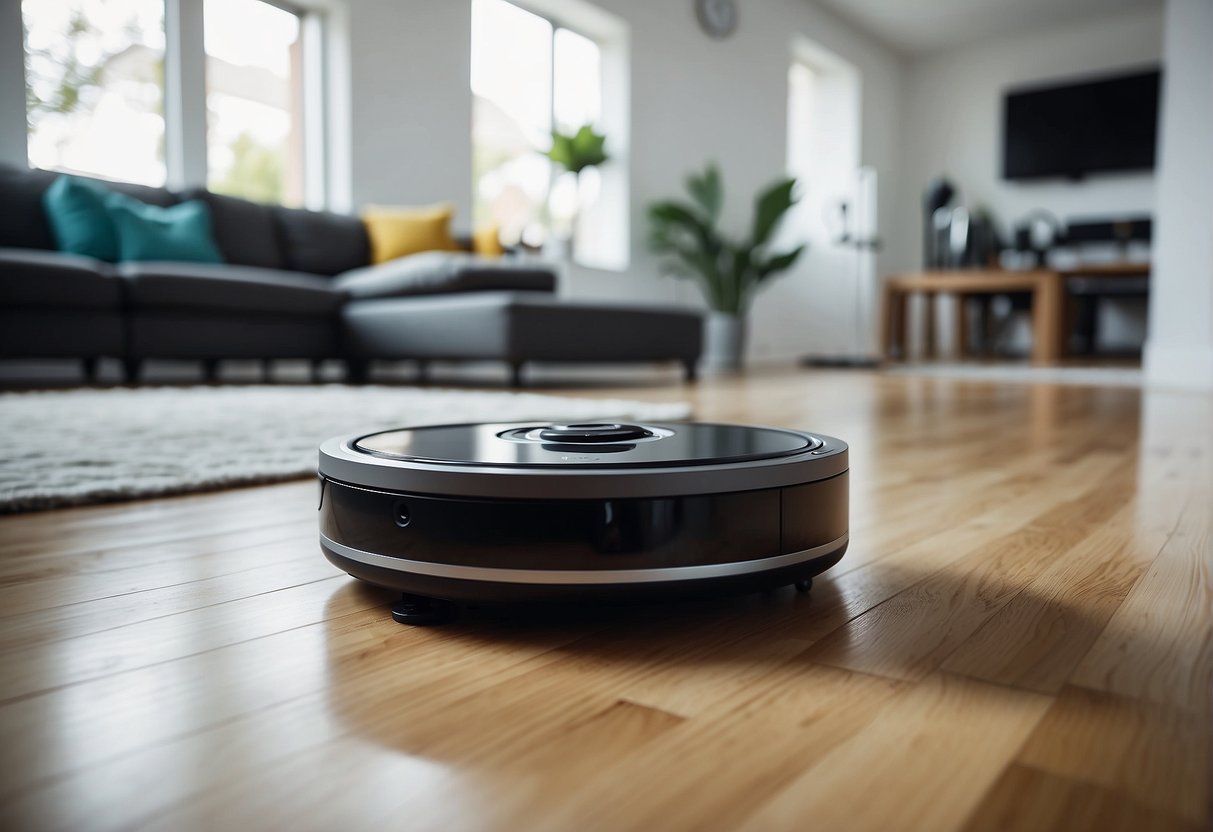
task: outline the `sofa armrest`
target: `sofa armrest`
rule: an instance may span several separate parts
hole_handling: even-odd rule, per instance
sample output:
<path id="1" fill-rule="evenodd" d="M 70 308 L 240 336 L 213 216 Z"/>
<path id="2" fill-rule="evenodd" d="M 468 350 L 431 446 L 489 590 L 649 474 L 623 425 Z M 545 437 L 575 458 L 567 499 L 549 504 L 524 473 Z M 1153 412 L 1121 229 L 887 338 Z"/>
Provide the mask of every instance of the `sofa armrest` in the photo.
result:
<path id="1" fill-rule="evenodd" d="M 13 306 L 118 307 L 122 299 L 122 287 L 110 264 L 84 256 L 44 250 L 0 247 L 0 303 Z"/>
<path id="2" fill-rule="evenodd" d="M 555 270 L 547 264 L 506 260 L 490 260 L 459 252 L 432 251 L 412 255 L 376 265 L 349 271 L 334 278 L 334 285 L 352 299 L 414 296 L 501 290 L 555 292 L 557 280 Z"/>

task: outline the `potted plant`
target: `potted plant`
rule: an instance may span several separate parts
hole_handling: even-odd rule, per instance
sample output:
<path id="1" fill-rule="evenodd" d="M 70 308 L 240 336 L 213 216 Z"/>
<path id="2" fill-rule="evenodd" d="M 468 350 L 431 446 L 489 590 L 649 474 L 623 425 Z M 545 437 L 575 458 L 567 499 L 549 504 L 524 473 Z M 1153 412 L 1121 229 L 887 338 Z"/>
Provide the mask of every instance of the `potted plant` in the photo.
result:
<path id="1" fill-rule="evenodd" d="M 723 188 L 718 168 L 710 163 L 702 173 L 691 174 L 685 182 L 692 201 L 666 200 L 650 204 L 648 213 L 651 227 L 650 249 L 663 257 L 663 270 L 668 274 L 697 280 L 712 312 L 708 318 L 706 352 L 710 369 L 733 370 L 741 366 L 745 343 L 745 317 L 755 293 L 772 278 L 792 266 L 805 248 L 802 244 L 784 252 L 769 252 L 770 240 L 784 215 L 797 200 L 793 193 L 797 180 L 785 177 L 761 191 L 756 198 L 751 230 L 747 237 L 737 241 L 724 236 L 717 226 L 723 202 Z"/>
<path id="2" fill-rule="evenodd" d="M 576 198 L 576 205 L 569 221 L 569 255 L 574 253 L 577 216 L 580 210 L 581 186 L 581 174 L 587 168 L 603 164 L 608 158 L 605 149 L 605 136 L 595 131 L 591 124 L 587 123 L 574 132 L 565 134 L 557 130 L 552 130 L 552 145 L 547 154 L 548 158 L 574 175 Z"/>

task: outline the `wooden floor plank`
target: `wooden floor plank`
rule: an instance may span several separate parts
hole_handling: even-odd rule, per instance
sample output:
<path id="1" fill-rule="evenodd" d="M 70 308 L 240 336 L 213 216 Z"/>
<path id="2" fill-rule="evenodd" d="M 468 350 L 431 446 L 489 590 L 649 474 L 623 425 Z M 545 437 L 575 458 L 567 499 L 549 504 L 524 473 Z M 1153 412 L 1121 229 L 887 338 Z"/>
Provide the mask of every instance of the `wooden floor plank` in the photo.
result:
<path id="1" fill-rule="evenodd" d="M 1140 832 L 1145 829 L 1160 832 L 1201 832 L 1205 827 L 1133 801 L 1117 791 L 1051 774 L 1015 763 L 1006 769 L 995 786 L 974 812 L 964 832 Z"/>
<path id="2" fill-rule="evenodd" d="M 948 656 L 1055 561 L 1065 556 L 1128 498 L 1123 490 L 1111 498 L 1089 475 L 1089 465 L 1070 472 L 1070 480 L 1081 496 L 1057 504 L 1067 493 L 1060 488 L 1046 492 L 1037 490 L 1021 501 L 1003 506 L 996 515 L 1008 532 L 992 539 L 990 526 L 979 527 L 986 542 L 971 550 L 943 545 L 913 562 L 920 565 L 943 561 L 943 567 L 923 575 L 922 579 L 891 599 L 872 607 L 816 646 L 811 653 L 815 661 L 898 678 L 919 679 L 939 667 Z M 1057 527 L 1061 517 L 1072 519 L 1061 528 Z"/>
<path id="3" fill-rule="evenodd" d="M 1213 687 L 1213 514 L 1207 503 L 1208 488 L 1194 488 L 1179 524 L 1149 569 L 1117 611 L 1073 675 L 1073 683 L 1094 689 L 1138 697 L 1190 709 L 1213 708 L 1210 698 Z"/>
<path id="4" fill-rule="evenodd" d="M 874 721 L 808 768 L 743 823 L 742 830 L 782 830 L 814 826 L 825 829 L 884 830 L 896 828 L 946 830 L 959 828 L 988 787 L 992 785 L 1049 706 L 1048 698 L 943 674 L 932 674 L 889 702 Z M 963 753 L 979 745 L 981 754 Z"/>
<path id="5" fill-rule="evenodd" d="M 1209 822 L 1211 777 L 1210 752 L 1211 724 L 1207 708 L 1195 711 L 1068 686 L 1061 691 L 1016 758 L 1018 762 L 1052 774 L 1097 785 L 1144 805 L 1198 824 Z"/>

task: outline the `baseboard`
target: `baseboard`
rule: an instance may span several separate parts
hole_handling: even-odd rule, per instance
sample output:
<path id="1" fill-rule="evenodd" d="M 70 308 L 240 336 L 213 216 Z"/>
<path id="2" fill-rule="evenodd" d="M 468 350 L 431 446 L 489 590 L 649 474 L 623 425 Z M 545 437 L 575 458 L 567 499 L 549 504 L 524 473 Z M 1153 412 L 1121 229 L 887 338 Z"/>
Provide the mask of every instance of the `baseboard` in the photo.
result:
<path id="1" fill-rule="evenodd" d="M 1144 367 L 1147 386 L 1207 391 L 1213 389 L 1213 345 L 1161 345 L 1148 340 L 1144 349 Z"/>

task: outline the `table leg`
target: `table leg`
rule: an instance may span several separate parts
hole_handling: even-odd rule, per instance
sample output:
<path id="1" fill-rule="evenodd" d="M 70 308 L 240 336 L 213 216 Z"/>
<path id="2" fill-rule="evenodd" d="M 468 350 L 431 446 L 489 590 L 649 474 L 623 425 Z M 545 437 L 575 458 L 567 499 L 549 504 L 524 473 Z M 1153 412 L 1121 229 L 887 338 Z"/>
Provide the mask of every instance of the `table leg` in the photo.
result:
<path id="1" fill-rule="evenodd" d="M 891 285 L 886 284 L 884 289 L 883 312 L 881 330 L 881 347 L 882 355 L 889 359 L 898 358 L 904 359 L 905 355 L 904 343 L 905 339 L 904 334 L 904 294 Z"/>
<path id="2" fill-rule="evenodd" d="M 1061 342 L 1064 324 L 1062 279 L 1059 274 L 1049 273 L 1041 276 L 1033 291 L 1032 303 L 1033 333 L 1032 362 L 1036 365 L 1054 364 L 1061 358 Z"/>
<path id="3" fill-rule="evenodd" d="M 924 297 L 925 304 L 923 341 L 924 347 L 924 358 L 931 359 L 936 358 L 936 329 L 935 325 L 936 311 L 936 295 L 932 292 L 925 292 Z"/>
<path id="4" fill-rule="evenodd" d="M 954 342 L 953 349 L 955 357 L 962 359 L 967 355 L 969 343 L 969 323 L 967 313 L 967 296 L 963 294 L 957 294 L 953 296 L 954 314 Z"/>
<path id="5" fill-rule="evenodd" d="M 991 358 L 995 356 L 996 338 L 993 313 L 993 295 L 982 295 L 981 300 L 980 314 L 981 318 L 981 354 L 986 358 Z"/>

